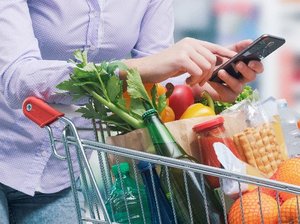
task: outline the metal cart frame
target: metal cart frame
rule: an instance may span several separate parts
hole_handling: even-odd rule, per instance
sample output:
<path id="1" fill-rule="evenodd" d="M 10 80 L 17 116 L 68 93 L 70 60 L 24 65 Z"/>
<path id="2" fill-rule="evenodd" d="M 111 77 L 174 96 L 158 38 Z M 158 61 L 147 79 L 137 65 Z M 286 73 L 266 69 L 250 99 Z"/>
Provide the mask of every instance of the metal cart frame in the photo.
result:
<path id="1" fill-rule="evenodd" d="M 199 173 L 203 179 L 205 174 L 220 178 L 221 187 L 224 179 L 229 179 L 237 182 L 239 189 L 239 196 L 242 196 L 241 184 L 244 183 L 258 186 L 259 202 L 261 203 L 260 191 L 261 187 L 265 187 L 277 190 L 277 209 L 280 210 L 278 191 L 282 191 L 300 195 L 300 187 L 272 180 L 230 172 L 226 170 L 189 162 L 183 161 L 161 156 L 110 145 L 106 144 L 102 142 L 80 139 L 77 129 L 71 120 L 65 117 L 64 114 L 54 109 L 40 99 L 33 97 L 29 97 L 24 102 L 23 107 L 23 111 L 26 116 L 43 128 L 46 128 L 49 134 L 52 149 L 55 156 L 59 159 L 66 160 L 68 164 L 73 194 L 79 223 L 113 223 L 105 207 L 105 200 L 109 191 L 109 188 L 112 184 L 109 170 L 108 155 L 114 155 L 118 162 L 120 157 L 125 157 L 131 160 L 133 165 L 133 174 L 138 183 L 138 172 L 134 162 L 140 160 L 163 166 L 170 167 L 181 169 L 185 172 L 189 171 Z M 74 175 L 73 164 L 70 154 L 70 150 L 76 150 L 77 160 L 80 170 L 80 177 L 85 197 L 87 212 L 82 214 L 82 205 L 78 198 L 78 192 L 76 186 L 76 176 Z M 100 174 L 105 186 L 104 192 L 101 192 L 87 154 L 87 149 L 97 153 L 98 157 Z M 59 121 L 64 124 L 64 128 L 61 139 L 54 138 L 51 126 L 54 121 Z M 227 223 L 227 214 L 224 191 L 220 196 L 224 212 L 224 222 Z M 63 143 L 65 150 L 65 155 L 59 155 L 56 149 L 57 142 Z M 174 203 L 171 194 L 171 203 L 173 210 L 175 214 Z M 207 221 L 209 224 L 208 214 L 209 212 L 206 205 L 206 215 Z M 243 204 L 241 199 L 240 207 L 243 215 Z M 278 213 L 279 223 L 281 223 L 280 212 Z M 300 220 L 300 212 L 298 207 L 298 220 Z M 263 223 L 262 210 L 260 214 Z M 193 219 L 191 215 L 191 223 L 193 223 Z M 169 189 L 172 195 L 171 186 Z"/>

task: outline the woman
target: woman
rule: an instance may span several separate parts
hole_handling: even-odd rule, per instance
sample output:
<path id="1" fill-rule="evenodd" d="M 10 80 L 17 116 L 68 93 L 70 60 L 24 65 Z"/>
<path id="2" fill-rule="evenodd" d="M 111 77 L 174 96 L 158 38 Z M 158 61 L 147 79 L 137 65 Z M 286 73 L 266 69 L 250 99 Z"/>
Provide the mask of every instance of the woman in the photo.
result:
<path id="1" fill-rule="evenodd" d="M 137 68 L 145 82 L 158 82 L 187 72 L 191 75 L 186 81 L 197 89 L 207 89 L 215 99 L 224 100 L 233 100 L 242 89 L 243 84 L 254 79 L 257 73 L 262 72 L 263 66 L 258 62 L 250 62 L 248 66 L 241 62 L 237 65 L 237 69 L 243 74 L 243 80 L 235 80 L 222 70 L 218 75 L 227 85 L 207 82 L 216 65 L 217 58 L 222 59 L 230 58 L 239 51 L 249 45 L 250 41 L 243 41 L 228 49 L 214 44 L 189 38 L 184 39 L 173 45 L 173 30 L 174 26 L 172 4 L 172 0 L 132 0 L 128 1 L 116 0 L 107 1 L 103 0 L 75 0 L 71 1 L 57 0 L 1 0 L 0 5 L 0 118 L 0 172 L 0 215 L 2 223 L 14 222 L 19 223 L 76 223 L 75 213 L 66 163 L 55 158 L 51 153 L 48 135 L 25 118 L 22 113 L 21 106 L 24 99 L 28 96 L 36 96 L 50 103 L 70 105 L 72 100 L 69 96 L 58 94 L 55 86 L 67 78 L 72 70 L 72 65 L 66 61 L 72 57 L 72 53 L 77 49 L 83 49 L 88 50 L 88 59 L 95 62 L 106 60 L 123 59 L 128 66 Z M 79 118 L 74 118 L 74 122 L 82 126 L 84 121 Z M 60 133 L 59 125 L 54 124 L 54 133 Z"/>

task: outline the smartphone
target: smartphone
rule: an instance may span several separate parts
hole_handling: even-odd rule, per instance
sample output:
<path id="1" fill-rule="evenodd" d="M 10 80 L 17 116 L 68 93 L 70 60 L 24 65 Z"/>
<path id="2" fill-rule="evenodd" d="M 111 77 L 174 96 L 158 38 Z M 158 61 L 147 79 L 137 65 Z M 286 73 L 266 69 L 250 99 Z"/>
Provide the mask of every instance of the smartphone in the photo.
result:
<path id="1" fill-rule="evenodd" d="M 262 59 L 266 57 L 277 49 L 285 43 L 285 39 L 267 34 L 264 34 L 258 38 L 254 41 L 245 49 L 237 54 L 219 67 L 214 71 L 211 78 L 210 77 L 210 81 L 218 82 L 219 83 L 223 83 L 223 82 L 218 76 L 218 71 L 222 69 L 226 70 L 230 75 L 238 79 L 242 77 L 242 76 L 235 68 L 235 64 L 240 61 L 242 61 L 246 64 L 253 60 L 261 61 Z"/>

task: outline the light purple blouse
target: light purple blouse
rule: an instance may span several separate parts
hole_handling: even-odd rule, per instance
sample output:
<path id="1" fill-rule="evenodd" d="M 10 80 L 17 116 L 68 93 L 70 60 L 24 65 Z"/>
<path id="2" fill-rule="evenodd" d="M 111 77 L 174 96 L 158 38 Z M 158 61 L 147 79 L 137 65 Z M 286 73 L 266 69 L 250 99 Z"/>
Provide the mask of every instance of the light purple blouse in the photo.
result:
<path id="1" fill-rule="evenodd" d="M 66 161 L 57 160 L 51 153 L 47 131 L 39 128 L 25 117 L 20 109 L 25 98 L 29 96 L 36 96 L 45 100 L 50 103 L 63 104 L 70 104 L 71 100 L 69 97 L 55 94 L 58 90 L 54 87 L 69 76 L 72 67 L 67 61 L 76 49 L 87 49 L 89 60 L 96 62 L 134 57 L 140 57 L 157 52 L 173 43 L 173 15 L 172 0 L 57 0 L 0 0 L 0 7 L 0 161 L 0 182 L 30 195 L 37 191 L 47 193 L 56 192 L 70 185 Z M 53 127 L 56 135 L 61 132 L 61 126 L 58 122 Z M 82 119 L 78 117 L 76 122 L 83 123 Z M 64 152 L 61 146 L 58 151 Z"/>

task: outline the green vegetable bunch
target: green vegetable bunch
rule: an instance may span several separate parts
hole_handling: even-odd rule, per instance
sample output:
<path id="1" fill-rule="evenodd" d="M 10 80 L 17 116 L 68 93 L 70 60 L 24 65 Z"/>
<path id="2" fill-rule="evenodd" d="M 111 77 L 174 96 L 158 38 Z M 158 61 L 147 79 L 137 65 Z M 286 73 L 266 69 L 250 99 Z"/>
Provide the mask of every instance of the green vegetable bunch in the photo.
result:
<path id="1" fill-rule="evenodd" d="M 123 133 L 129 132 L 136 129 L 143 128 L 144 124 L 142 119 L 142 115 L 148 108 L 154 108 L 162 111 L 166 105 L 166 97 L 160 96 L 158 102 L 151 100 L 143 84 L 140 76 L 137 70 L 133 69 L 128 69 L 126 65 L 120 61 L 110 62 L 103 62 L 99 64 L 88 62 L 87 57 L 87 52 L 78 50 L 74 54 L 76 62 L 70 61 L 75 64 L 75 66 L 68 80 L 64 81 L 57 86 L 58 89 L 67 91 L 72 95 L 74 100 L 78 100 L 79 98 L 86 97 L 90 99 L 88 103 L 87 103 L 76 111 L 82 113 L 82 116 L 88 119 L 98 119 L 106 122 L 111 129 Z M 123 96 L 123 82 L 116 73 L 120 70 L 127 72 L 127 91 L 131 99 L 130 106 L 129 108 L 126 107 L 125 100 Z M 155 84 L 151 91 L 152 99 L 158 98 L 156 95 L 156 87 Z"/>
<path id="2" fill-rule="evenodd" d="M 246 85 L 243 90 L 238 96 L 234 102 L 232 103 L 216 101 L 214 101 L 215 106 L 215 110 L 216 114 L 222 113 L 221 112 L 237 103 L 242 101 L 243 100 L 247 99 L 252 96 L 253 92 L 252 86 Z"/>
<path id="3" fill-rule="evenodd" d="M 215 111 L 216 114 L 220 114 L 223 111 L 237 103 L 243 101 L 241 100 L 249 99 L 253 94 L 253 90 L 251 86 L 247 85 L 246 85 L 243 90 L 242 93 L 239 94 L 234 102 L 231 103 L 218 101 L 214 101 L 214 105 Z M 208 103 L 206 99 L 202 99 L 200 102 L 206 105 L 208 105 Z"/>

